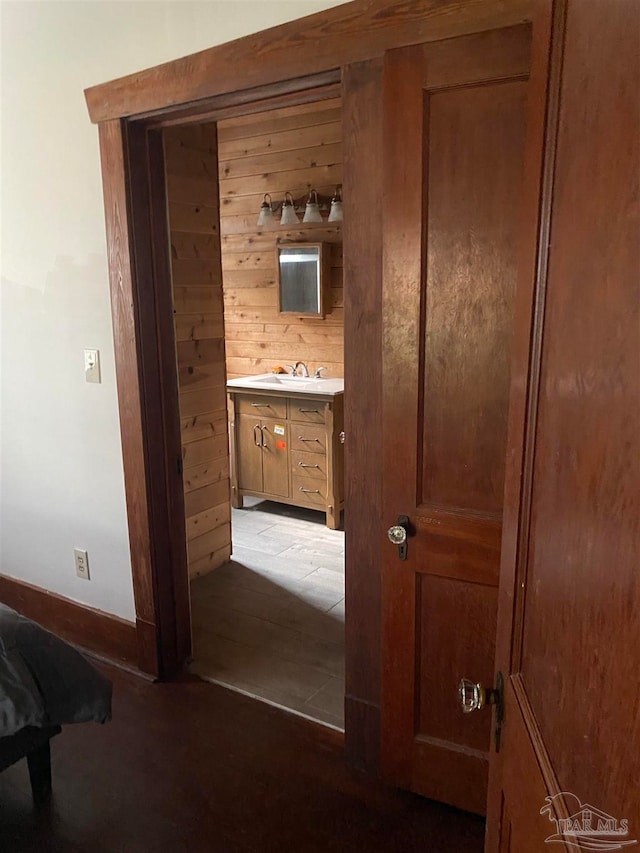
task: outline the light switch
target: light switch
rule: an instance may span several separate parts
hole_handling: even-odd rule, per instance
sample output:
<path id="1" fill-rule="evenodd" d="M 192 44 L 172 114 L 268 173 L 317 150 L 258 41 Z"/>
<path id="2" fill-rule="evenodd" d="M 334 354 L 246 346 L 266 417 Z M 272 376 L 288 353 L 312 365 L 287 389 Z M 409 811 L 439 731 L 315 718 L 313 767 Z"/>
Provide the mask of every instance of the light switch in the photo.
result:
<path id="1" fill-rule="evenodd" d="M 101 383 L 99 350 L 95 349 L 85 349 L 84 352 L 85 378 L 87 383 Z"/>

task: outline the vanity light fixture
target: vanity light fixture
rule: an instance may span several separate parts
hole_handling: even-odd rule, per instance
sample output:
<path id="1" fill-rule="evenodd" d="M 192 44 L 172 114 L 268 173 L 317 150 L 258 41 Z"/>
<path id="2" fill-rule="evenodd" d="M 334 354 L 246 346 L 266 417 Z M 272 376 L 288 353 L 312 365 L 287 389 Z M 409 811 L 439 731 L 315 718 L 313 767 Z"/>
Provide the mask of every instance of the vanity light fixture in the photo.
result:
<path id="1" fill-rule="evenodd" d="M 300 224 L 300 217 L 297 212 L 304 209 L 303 224 L 324 222 L 323 213 L 328 212 L 328 222 L 336 223 L 343 221 L 342 192 L 342 186 L 337 186 L 333 196 L 319 194 L 314 188 L 309 190 L 308 196 L 295 199 L 290 191 L 286 191 L 282 202 L 273 203 L 270 193 L 264 194 L 257 221 L 257 226 L 261 228 L 271 226 L 276 223 L 275 215 L 280 214 L 280 225 L 287 226 L 296 226 Z"/>

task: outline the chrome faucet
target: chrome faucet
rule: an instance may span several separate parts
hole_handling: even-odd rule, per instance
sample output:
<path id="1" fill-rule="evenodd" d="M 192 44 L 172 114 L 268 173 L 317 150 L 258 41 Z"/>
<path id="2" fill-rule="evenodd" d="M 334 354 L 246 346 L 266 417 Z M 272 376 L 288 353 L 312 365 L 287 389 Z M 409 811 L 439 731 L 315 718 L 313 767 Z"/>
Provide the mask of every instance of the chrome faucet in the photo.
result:
<path id="1" fill-rule="evenodd" d="M 293 370 L 292 375 L 297 375 L 308 378 L 309 377 L 309 373 L 307 365 L 303 361 L 298 361 L 295 365 Z M 298 374 L 298 368 L 302 371 Z"/>

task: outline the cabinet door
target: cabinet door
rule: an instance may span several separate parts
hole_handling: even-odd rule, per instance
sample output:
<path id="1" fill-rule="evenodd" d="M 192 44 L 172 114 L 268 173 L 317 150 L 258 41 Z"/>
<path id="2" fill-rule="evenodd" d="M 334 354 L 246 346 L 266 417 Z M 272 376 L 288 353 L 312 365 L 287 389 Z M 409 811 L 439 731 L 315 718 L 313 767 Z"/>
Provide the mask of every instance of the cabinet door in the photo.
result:
<path id="1" fill-rule="evenodd" d="M 284 419 L 279 421 L 263 419 L 261 424 L 262 444 L 262 458 L 263 492 L 270 495 L 285 497 L 289 497 L 289 465 L 288 456 L 289 452 L 288 425 Z"/>
<path id="2" fill-rule="evenodd" d="M 236 449 L 238 485 L 238 489 L 259 492 L 263 491 L 262 464 L 263 452 L 261 446 L 261 420 L 252 414 L 242 414 L 237 417 L 237 445 Z"/>

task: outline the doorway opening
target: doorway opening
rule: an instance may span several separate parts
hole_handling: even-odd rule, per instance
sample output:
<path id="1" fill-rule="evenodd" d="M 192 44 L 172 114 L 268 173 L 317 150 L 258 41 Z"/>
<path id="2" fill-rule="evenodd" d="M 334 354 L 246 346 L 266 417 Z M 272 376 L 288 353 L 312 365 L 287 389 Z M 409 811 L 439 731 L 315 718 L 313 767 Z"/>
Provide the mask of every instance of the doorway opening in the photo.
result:
<path id="1" fill-rule="evenodd" d="M 185 512 L 192 623 L 193 673 L 341 730 L 344 726 L 344 557 L 342 455 L 344 351 L 342 251 L 341 221 L 328 221 L 328 202 L 342 183 L 341 101 L 338 96 L 207 122 L 165 128 L 163 132 L 172 269 L 172 286 L 177 357 Z M 279 311 L 276 247 L 320 243 L 326 256 L 323 309 L 319 317 Z M 297 223 L 257 225 L 259 211 L 266 194 L 279 202 L 287 192 L 298 202 Z M 313 189 L 321 200 L 320 221 L 303 223 L 304 203 Z M 255 385 L 255 377 L 274 381 Z"/>

